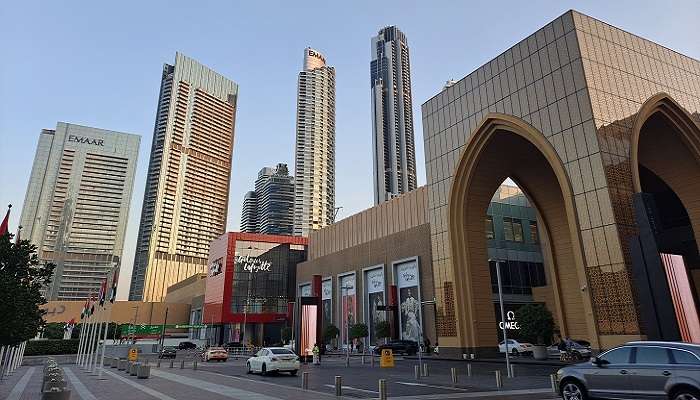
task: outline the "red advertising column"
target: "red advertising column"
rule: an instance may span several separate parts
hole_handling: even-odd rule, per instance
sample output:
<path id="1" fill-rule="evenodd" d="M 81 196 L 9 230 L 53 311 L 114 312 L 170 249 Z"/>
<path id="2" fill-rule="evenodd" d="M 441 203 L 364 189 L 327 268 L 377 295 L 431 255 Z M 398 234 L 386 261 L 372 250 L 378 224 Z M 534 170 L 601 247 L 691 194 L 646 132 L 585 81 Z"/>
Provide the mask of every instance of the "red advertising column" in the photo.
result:
<path id="1" fill-rule="evenodd" d="M 312 296 L 317 297 L 317 324 L 316 331 L 317 329 L 316 337 L 318 341 L 319 347 L 324 348 L 326 346 L 321 346 L 320 343 L 324 343 L 323 336 L 323 323 L 322 292 L 322 275 L 313 275 L 311 284 L 312 286 Z"/>
<path id="2" fill-rule="evenodd" d="M 399 339 L 398 331 L 399 333 L 398 308 L 398 291 L 396 285 L 389 285 L 389 299 L 388 303 L 390 311 L 391 310 L 389 319 L 390 325 L 390 330 L 392 335 L 392 339 Z"/>

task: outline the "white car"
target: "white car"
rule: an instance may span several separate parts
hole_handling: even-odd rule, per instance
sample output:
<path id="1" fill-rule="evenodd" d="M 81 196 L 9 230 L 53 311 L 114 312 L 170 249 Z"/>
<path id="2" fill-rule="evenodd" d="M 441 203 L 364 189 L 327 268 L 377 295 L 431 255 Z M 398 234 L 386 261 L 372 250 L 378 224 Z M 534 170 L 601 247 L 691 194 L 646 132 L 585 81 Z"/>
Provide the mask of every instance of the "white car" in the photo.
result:
<path id="1" fill-rule="evenodd" d="M 530 343 L 524 342 L 520 342 L 516 340 L 512 339 L 508 339 L 508 352 L 513 355 L 517 356 L 518 355 L 528 354 L 532 354 L 534 346 Z M 499 352 L 504 353 L 506 352 L 506 346 L 504 341 L 499 342 Z"/>
<path id="2" fill-rule="evenodd" d="M 270 347 L 260 349 L 255 355 L 246 361 L 247 373 L 259 372 L 264 375 L 270 372 L 289 372 L 292 376 L 296 375 L 300 366 L 299 357 L 292 351 L 283 347 Z"/>

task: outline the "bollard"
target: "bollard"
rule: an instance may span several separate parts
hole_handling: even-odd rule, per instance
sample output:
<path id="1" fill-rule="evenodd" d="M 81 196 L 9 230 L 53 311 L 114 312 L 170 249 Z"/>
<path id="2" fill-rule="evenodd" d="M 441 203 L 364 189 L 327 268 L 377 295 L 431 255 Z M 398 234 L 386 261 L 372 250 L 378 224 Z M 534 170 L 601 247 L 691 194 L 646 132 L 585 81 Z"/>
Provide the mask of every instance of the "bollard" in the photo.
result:
<path id="1" fill-rule="evenodd" d="M 414 379 L 419 380 L 420 378 L 420 369 L 419 365 L 415 365 L 414 368 Z"/>
<path id="2" fill-rule="evenodd" d="M 386 380 L 384 379 L 380 379 L 379 382 L 379 399 L 382 400 L 386 400 L 387 398 L 386 384 Z"/>
<path id="3" fill-rule="evenodd" d="M 457 373 L 457 369 L 453 367 L 451 369 L 451 373 L 452 383 L 455 384 L 457 383 L 458 379 Z"/>
<path id="4" fill-rule="evenodd" d="M 423 375 L 424 377 L 428 377 L 429 375 L 429 365 L 427 363 L 423 363 Z"/>
<path id="5" fill-rule="evenodd" d="M 473 364 L 469 363 L 467 365 L 467 377 L 472 377 L 472 365 Z"/>
<path id="6" fill-rule="evenodd" d="M 553 393 L 557 393 L 558 392 L 556 375 L 555 374 L 551 374 L 550 376 L 550 380 L 551 388 Z"/>
<path id="7" fill-rule="evenodd" d="M 342 377 L 340 376 L 335 376 L 335 394 L 337 397 L 341 397 L 342 395 Z"/>
<path id="8" fill-rule="evenodd" d="M 182 360 L 180 364 L 180 369 L 184 369 L 185 367 L 185 360 Z"/>
<path id="9" fill-rule="evenodd" d="M 514 364 L 510 364 L 510 371 L 509 378 L 511 378 L 515 377 L 515 373 Z"/>
<path id="10" fill-rule="evenodd" d="M 169 368 L 173 368 L 174 366 L 174 360 L 170 360 Z"/>
<path id="11" fill-rule="evenodd" d="M 308 377 L 309 373 L 307 372 L 303 372 L 302 375 L 302 389 L 304 390 L 308 390 Z"/>
<path id="12" fill-rule="evenodd" d="M 361 357 L 361 364 L 364 365 L 365 363 L 365 357 L 364 353 Z"/>
<path id="13" fill-rule="evenodd" d="M 375 365 L 375 359 L 374 355 L 370 355 L 371 367 L 374 367 Z"/>
<path id="14" fill-rule="evenodd" d="M 143 361 L 145 361 L 144 365 L 147 366 L 149 365 L 150 359 L 146 359 Z"/>
<path id="15" fill-rule="evenodd" d="M 496 387 L 500 389 L 501 388 L 503 387 L 502 376 L 500 369 L 495 371 L 496 381 Z"/>
<path id="16" fill-rule="evenodd" d="M 197 370 L 198 366 L 198 362 L 197 360 L 193 360 L 193 370 Z"/>
<path id="17" fill-rule="evenodd" d="M 161 359 L 159 358 L 156 363 L 156 367 L 159 368 L 160 368 L 161 364 Z"/>

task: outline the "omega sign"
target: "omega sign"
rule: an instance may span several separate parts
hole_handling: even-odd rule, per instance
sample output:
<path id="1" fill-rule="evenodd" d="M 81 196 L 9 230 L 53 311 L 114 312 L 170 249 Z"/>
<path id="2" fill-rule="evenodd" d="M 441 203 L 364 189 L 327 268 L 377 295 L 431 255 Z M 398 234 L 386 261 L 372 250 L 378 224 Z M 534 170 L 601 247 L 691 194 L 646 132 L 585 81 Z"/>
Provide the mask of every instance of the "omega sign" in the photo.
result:
<path id="1" fill-rule="evenodd" d="M 513 311 L 507 311 L 506 313 L 506 317 L 505 328 L 508 330 L 518 330 L 520 329 L 519 324 L 515 317 L 515 312 Z M 504 328 L 504 324 L 502 320 L 499 323 L 499 328 L 502 329 Z"/>
<path id="2" fill-rule="evenodd" d="M 244 256 L 235 256 L 235 262 L 237 265 L 241 265 L 243 270 L 246 271 L 256 273 L 262 271 L 269 272 L 271 268 L 271 262 L 265 260 L 261 260 L 256 257 Z"/>
<path id="3" fill-rule="evenodd" d="M 73 135 L 69 135 L 68 141 L 71 142 L 87 144 L 100 146 L 104 147 L 104 140 L 102 139 L 97 139 L 86 137 L 80 137 Z"/>

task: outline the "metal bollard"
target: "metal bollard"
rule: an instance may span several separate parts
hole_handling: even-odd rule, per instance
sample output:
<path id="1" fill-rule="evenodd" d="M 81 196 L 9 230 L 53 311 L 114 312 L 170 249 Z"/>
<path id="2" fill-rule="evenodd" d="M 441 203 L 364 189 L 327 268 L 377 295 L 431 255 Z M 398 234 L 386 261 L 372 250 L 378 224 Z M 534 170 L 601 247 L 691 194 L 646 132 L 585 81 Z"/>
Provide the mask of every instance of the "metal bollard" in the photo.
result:
<path id="1" fill-rule="evenodd" d="M 342 395 L 342 377 L 340 376 L 335 376 L 335 394 L 337 397 L 341 397 Z"/>
<path id="2" fill-rule="evenodd" d="M 472 365 L 473 364 L 469 363 L 467 365 L 467 377 L 472 377 Z"/>
<path id="3" fill-rule="evenodd" d="M 309 373 L 307 372 L 303 372 L 302 375 L 302 383 L 301 385 L 303 390 L 308 390 L 308 379 Z"/>
<path id="4" fill-rule="evenodd" d="M 185 360 L 182 360 L 180 364 L 180 369 L 184 369 L 185 367 Z"/>
<path id="5" fill-rule="evenodd" d="M 419 380 L 420 378 L 420 369 L 419 365 L 415 365 L 414 368 L 414 379 Z"/>
<path id="6" fill-rule="evenodd" d="M 174 360 L 170 360 L 170 363 L 169 368 L 173 368 L 174 366 Z"/>
<path id="7" fill-rule="evenodd" d="M 386 384 L 386 380 L 384 379 L 380 379 L 379 382 L 379 399 L 382 400 L 386 400 L 387 398 Z"/>
<path id="8" fill-rule="evenodd" d="M 428 377 L 429 375 L 429 365 L 427 363 L 423 363 L 423 375 L 424 377 Z"/>
<path id="9" fill-rule="evenodd" d="M 457 383 L 458 379 L 457 373 L 457 369 L 453 367 L 451 369 L 451 373 L 452 383 L 455 384 Z"/>
<path id="10" fill-rule="evenodd" d="M 159 368 L 160 368 L 161 364 L 161 359 L 159 358 L 156 363 L 156 367 Z"/>
<path id="11" fill-rule="evenodd" d="M 514 364 L 510 364 L 510 372 L 509 377 L 511 378 L 515 377 L 515 373 Z"/>
<path id="12" fill-rule="evenodd" d="M 503 387 L 502 376 L 500 369 L 495 371 L 496 381 L 496 387 L 500 389 L 501 388 Z"/>
<path id="13" fill-rule="evenodd" d="M 375 359 L 374 355 L 370 355 L 371 366 L 374 367 L 375 365 Z"/>
<path id="14" fill-rule="evenodd" d="M 364 365 L 365 363 L 365 357 L 363 354 L 361 357 L 361 364 Z"/>
<path id="15" fill-rule="evenodd" d="M 553 393 L 557 393 L 558 392 L 556 375 L 555 374 L 551 374 L 550 376 L 550 380 L 551 388 Z"/>
<path id="16" fill-rule="evenodd" d="M 197 370 L 198 368 L 198 364 L 197 360 L 193 360 L 193 370 Z"/>

